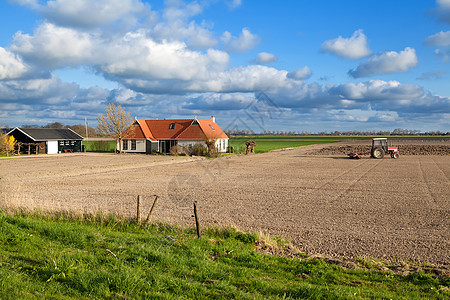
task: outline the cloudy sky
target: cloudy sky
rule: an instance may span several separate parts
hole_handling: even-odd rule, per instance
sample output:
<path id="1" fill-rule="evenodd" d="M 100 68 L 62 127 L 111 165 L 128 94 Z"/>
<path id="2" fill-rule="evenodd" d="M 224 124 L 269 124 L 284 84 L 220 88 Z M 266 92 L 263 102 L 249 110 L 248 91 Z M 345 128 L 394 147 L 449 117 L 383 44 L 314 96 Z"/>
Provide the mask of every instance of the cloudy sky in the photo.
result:
<path id="1" fill-rule="evenodd" d="M 213 114 L 222 128 L 227 129 L 316 131 L 353 130 L 391 130 L 398 128 L 450 131 L 450 0 L 423 1 L 297 0 L 273 1 L 239 0 L 182 1 L 104 0 L 1 0 L 0 5 L 0 121 L 12 127 L 27 124 L 43 125 L 56 121 L 66 124 L 81 124 L 86 117 L 91 125 L 96 125 L 96 119 L 108 103 L 121 104 L 137 118 L 208 118 Z"/>

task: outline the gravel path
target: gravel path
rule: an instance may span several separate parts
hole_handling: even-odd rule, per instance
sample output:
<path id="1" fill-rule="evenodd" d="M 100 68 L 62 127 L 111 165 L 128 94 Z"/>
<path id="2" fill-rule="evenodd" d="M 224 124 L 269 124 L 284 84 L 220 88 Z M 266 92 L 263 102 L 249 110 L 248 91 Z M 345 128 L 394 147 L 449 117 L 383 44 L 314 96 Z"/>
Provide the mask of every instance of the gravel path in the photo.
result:
<path id="1" fill-rule="evenodd" d="M 240 229 L 267 233 L 288 238 L 304 252 L 339 258 L 365 257 L 449 266 L 450 155 L 414 156 L 403 155 L 397 160 L 387 158 L 376 160 L 365 157 L 360 160 L 351 160 L 342 155 L 308 155 L 330 145 L 315 145 L 307 147 L 246 156 L 233 156 L 214 159 L 136 155 L 66 155 L 38 158 L 1 160 L 0 171 L 1 183 L 0 205 L 55 210 L 71 210 L 79 212 L 91 212 L 100 211 L 132 217 L 135 213 L 135 199 L 138 194 L 144 196 L 144 214 L 150 209 L 154 194 L 161 196 L 155 216 L 156 220 L 174 222 L 192 226 L 192 201 L 198 201 L 199 213 L 203 224 L 233 225 Z"/>

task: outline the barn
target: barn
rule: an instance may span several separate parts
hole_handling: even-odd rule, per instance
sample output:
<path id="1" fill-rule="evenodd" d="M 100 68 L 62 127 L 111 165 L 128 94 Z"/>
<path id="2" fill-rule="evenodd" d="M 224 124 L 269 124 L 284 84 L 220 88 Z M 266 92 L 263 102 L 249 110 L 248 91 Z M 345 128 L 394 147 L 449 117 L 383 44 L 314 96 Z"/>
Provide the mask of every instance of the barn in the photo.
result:
<path id="1" fill-rule="evenodd" d="M 71 152 L 82 152 L 82 143 L 83 137 L 72 130 L 65 128 L 61 129 L 41 128 L 21 128 L 17 127 L 8 132 L 8 135 L 13 135 L 20 147 L 20 151 L 25 153 L 42 154 L 51 154 Z"/>
<path id="2" fill-rule="evenodd" d="M 121 148 L 123 152 L 140 153 L 145 153 L 149 154 L 157 151 L 161 153 L 169 153 L 171 147 L 178 146 L 188 148 L 200 144 L 206 147 L 205 140 L 215 140 L 215 147 L 218 152 L 226 152 L 228 145 L 228 137 L 217 124 L 214 117 L 210 119 L 176 119 L 150 120 L 136 119 L 134 123 L 127 129 L 126 137 L 121 143 L 117 142 L 117 151 Z"/>

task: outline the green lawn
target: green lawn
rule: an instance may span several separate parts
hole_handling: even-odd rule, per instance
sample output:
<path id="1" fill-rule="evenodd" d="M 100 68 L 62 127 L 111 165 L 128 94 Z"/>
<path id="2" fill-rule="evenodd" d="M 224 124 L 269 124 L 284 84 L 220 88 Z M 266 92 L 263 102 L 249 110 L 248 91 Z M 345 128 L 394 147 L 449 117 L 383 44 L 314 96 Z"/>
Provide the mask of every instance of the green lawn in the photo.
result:
<path id="1" fill-rule="evenodd" d="M 233 229 L 207 229 L 199 240 L 194 230 L 177 228 L 159 224 L 144 228 L 128 222 L 117 222 L 113 219 L 100 218 L 88 221 L 69 219 L 63 215 L 51 218 L 35 217 L 23 214 L 11 216 L 0 212 L 0 299 L 95 299 L 114 298 L 137 299 L 168 299 L 179 298 L 192 299 L 289 299 L 300 298 L 323 299 L 346 299 L 350 298 L 371 299 L 417 299 L 421 298 L 448 299 L 449 278 L 435 278 L 424 273 L 417 273 L 406 276 L 395 275 L 390 272 L 383 272 L 360 269 L 348 269 L 335 265 L 330 265 L 319 259 L 295 259 L 257 253 L 254 249 L 259 235 L 239 232 Z M 284 242 L 271 240 L 272 244 L 283 247 Z"/>
<path id="2" fill-rule="evenodd" d="M 116 141 L 114 140 L 91 140 L 87 141 L 83 141 L 81 144 L 87 146 L 86 150 L 89 152 L 115 152 L 116 150 Z"/>
<path id="3" fill-rule="evenodd" d="M 255 153 L 261 153 L 266 152 L 277 149 L 310 145 L 314 144 L 327 143 L 331 143 L 346 140 L 350 137 L 339 137 L 317 136 L 251 136 L 249 137 L 231 137 L 229 140 L 229 145 L 233 147 L 236 153 L 245 152 L 245 142 L 251 140 L 256 141 Z"/>

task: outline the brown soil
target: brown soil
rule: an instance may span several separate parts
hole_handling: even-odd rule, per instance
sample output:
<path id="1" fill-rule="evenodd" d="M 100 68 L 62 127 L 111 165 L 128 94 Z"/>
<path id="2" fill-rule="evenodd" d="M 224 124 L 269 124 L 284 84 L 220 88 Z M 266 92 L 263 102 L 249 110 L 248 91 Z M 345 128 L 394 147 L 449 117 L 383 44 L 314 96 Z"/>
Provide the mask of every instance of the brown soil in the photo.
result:
<path id="1" fill-rule="evenodd" d="M 244 156 L 232 156 L 215 159 L 137 155 L 60 155 L 35 158 L 3 159 L 0 168 L 0 206 L 35 208 L 46 210 L 68 210 L 78 212 L 94 212 L 115 213 L 132 218 L 136 211 L 136 195 L 143 195 L 142 214 L 144 218 L 151 207 L 155 193 L 160 197 L 153 221 L 176 222 L 193 227 L 192 201 L 197 201 L 201 225 L 232 225 L 242 230 L 281 236 L 292 241 L 295 247 L 309 254 L 320 254 L 335 260 L 362 258 L 374 258 L 393 262 L 406 261 L 439 265 L 448 268 L 450 243 L 449 235 L 450 155 L 403 155 L 397 160 L 389 158 L 378 160 L 364 157 L 360 160 L 348 160 L 344 154 L 311 155 L 327 145 L 315 145 L 296 149 Z"/>
<path id="2" fill-rule="evenodd" d="M 389 145 L 398 147 L 400 155 L 450 155 L 450 140 L 429 140 L 395 139 L 389 139 Z M 309 154 L 326 155 L 346 155 L 350 153 L 369 153 L 371 149 L 371 140 L 350 140 L 350 141 L 339 143 L 313 151 L 310 151 Z"/>

